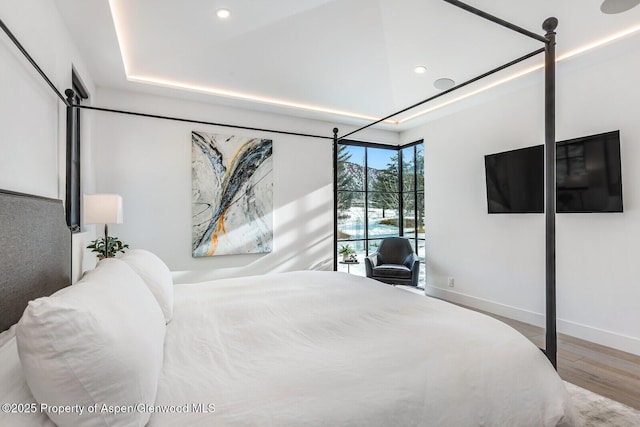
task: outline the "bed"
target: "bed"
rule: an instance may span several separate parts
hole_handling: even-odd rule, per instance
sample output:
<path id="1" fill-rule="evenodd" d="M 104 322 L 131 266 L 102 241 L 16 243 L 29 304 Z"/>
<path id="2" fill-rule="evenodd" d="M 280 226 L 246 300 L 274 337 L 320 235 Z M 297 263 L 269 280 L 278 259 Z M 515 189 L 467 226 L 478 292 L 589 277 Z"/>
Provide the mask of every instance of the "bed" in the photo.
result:
<path id="1" fill-rule="evenodd" d="M 64 225 L 62 204 L 58 201 L 0 191 L 3 254 L 17 250 L 22 258 L 2 256 L 2 289 L 2 322 L 16 322 L 0 335 L 0 425 L 23 426 L 145 425 L 154 426 L 419 426 L 574 426 L 574 416 L 565 386 L 543 353 L 514 329 L 490 317 L 368 279 L 337 272 L 304 271 L 174 285 L 168 267 L 148 250 L 132 250 L 121 259 L 103 261 L 77 284 L 69 287 L 69 256 L 59 257 L 59 250 L 46 255 L 35 250 L 48 244 L 68 252 L 70 236 Z M 16 307 L 25 313 L 15 318 Z"/>

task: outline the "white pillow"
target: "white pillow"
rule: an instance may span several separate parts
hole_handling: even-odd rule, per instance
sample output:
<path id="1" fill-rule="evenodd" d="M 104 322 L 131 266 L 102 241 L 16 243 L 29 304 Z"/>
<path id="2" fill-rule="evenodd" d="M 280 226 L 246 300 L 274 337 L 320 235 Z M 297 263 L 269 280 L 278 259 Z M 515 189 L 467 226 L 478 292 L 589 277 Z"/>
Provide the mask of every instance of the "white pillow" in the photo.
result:
<path id="1" fill-rule="evenodd" d="M 30 302 L 17 326 L 16 334 L 18 351 L 27 383 L 39 404 L 83 409 L 82 414 L 48 412 L 49 417 L 59 426 L 92 426 L 96 425 L 119 426 L 144 426 L 150 418 L 151 413 L 136 411 L 136 404 L 154 405 L 159 376 L 162 367 L 164 338 L 166 327 L 162 313 L 155 299 L 142 280 L 126 263 L 116 259 L 107 259 L 102 261 L 78 283 L 57 292 L 50 297 L 40 298 Z M 103 412 L 109 405 L 125 407 L 120 413 Z M 90 413 L 89 406 L 97 409 Z"/>
<path id="2" fill-rule="evenodd" d="M 15 338 L 15 329 L 16 325 L 14 324 L 8 329 L 2 332 L 0 332 L 0 349 L 8 342 L 14 338 Z"/>
<path id="3" fill-rule="evenodd" d="M 14 427 L 25 426 L 56 427 L 53 423 L 45 414 L 38 411 L 39 406 L 33 397 L 31 391 L 27 385 L 19 359 L 18 354 L 15 336 L 15 324 L 8 330 L 0 333 L 0 403 L 5 403 L 18 404 L 22 407 L 26 407 L 30 410 L 24 410 L 18 411 L 16 407 L 12 408 L 14 410 L 0 410 L 0 426 L 10 426 Z M 32 409 L 37 409 L 34 411 L 29 411 Z"/>
<path id="4" fill-rule="evenodd" d="M 171 320 L 173 312 L 174 298 L 174 287 L 171 272 L 164 262 L 156 255 L 146 250 L 140 249 L 133 249 L 124 254 L 121 259 L 127 263 L 145 282 L 155 297 L 163 312 L 167 323 Z"/>

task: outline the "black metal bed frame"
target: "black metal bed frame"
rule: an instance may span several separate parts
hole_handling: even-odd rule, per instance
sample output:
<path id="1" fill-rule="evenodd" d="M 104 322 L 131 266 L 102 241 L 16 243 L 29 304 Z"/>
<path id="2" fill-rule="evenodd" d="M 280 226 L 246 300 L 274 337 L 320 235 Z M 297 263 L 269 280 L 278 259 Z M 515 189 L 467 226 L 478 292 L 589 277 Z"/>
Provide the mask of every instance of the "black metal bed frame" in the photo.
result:
<path id="1" fill-rule="evenodd" d="M 555 160 L 556 156 L 555 141 L 555 39 L 558 20 L 554 17 L 547 18 L 541 26 L 546 32 L 544 37 L 508 22 L 457 0 L 442 0 L 466 11 L 538 41 L 544 43 L 544 48 L 539 49 L 493 69 L 442 92 L 366 125 L 339 137 L 337 128 L 333 128 L 334 172 L 334 198 L 337 199 L 337 146 L 339 141 L 368 128 L 421 105 L 431 101 L 541 53 L 545 52 L 544 76 L 545 74 L 544 95 L 545 157 L 544 165 L 545 185 L 545 324 L 545 346 L 543 350 L 553 367 L 557 369 L 556 295 L 556 229 L 555 213 L 556 209 L 555 186 Z M 337 212 L 334 208 L 334 234 L 337 235 Z M 337 239 L 334 238 L 334 253 L 337 254 Z M 334 255 L 334 270 L 336 266 L 336 259 Z"/>
<path id="2" fill-rule="evenodd" d="M 334 198 L 337 197 L 337 159 L 336 152 L 338 142 L 354 134 L 421 105 L 436 99 L 543 52 L 545 53 L 544 82 L 545 102 L 544 100 L 545 152 L 544 170 L 545 178 L 545 267 L 546 301 L 546 340 L 544 352 L 551 363 L 557 369 L 556 297 L 555 188 L 555 52 L 557 19 L 553 17 L 547 18 L 541 26 L 546 32 L 544 37 L 457 0 L 442 0 L 450 4 L 516 32 L 544 43 L 544 48 L 536 50 L 426 99 L 339 137 L 337 128 L 333 128 L 333 137 L 327 136 L 212 122 L 152 114 L 72 104 L 64 97 L 0 18 L 0 27 L 69 110 L 84 109 L 208 125 L 322 139 L 331 139 L 333 143 Z M 334 237 L 334 269 L 336 269 L 337 241 Z M 337 230 L 337 213 L 334 208 L 334 234 Z"/>

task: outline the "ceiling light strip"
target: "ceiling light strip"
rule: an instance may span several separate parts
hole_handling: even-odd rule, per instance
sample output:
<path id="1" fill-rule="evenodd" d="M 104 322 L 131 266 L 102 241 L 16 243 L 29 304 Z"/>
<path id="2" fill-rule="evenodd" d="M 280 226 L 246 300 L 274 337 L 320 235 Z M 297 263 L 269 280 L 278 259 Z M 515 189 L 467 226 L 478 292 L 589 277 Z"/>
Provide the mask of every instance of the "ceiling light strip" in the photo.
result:
<path id="1" fill-rule="evenodd" d="M 377 120 L 379 118 L 346 111 L 299 103 L 278 99 L 248 94 L 210 87 L 179 82 L 143 76 L 130 75 L 126 77 L 129 81 L 147 84 L 208 94 L 213 95 L 245 100 L 262 103 L 304 110 L 307 110 L 332 114 L 355 118 L 365 120 Z M 396 124 L 396 121 L 387 121 L 387 123 Z"/>
<path id="2" fill-rule="evenodd" d="M 614 34 L 588 44 L 565 53 L 557 57 L 557 61 L 562 61 L 571 58 L 580 54 L 588 51 L 602 46 L 618 40 L 631 35 L 640 31 L 640 24 L 635 26 Z"/>
<path id="3" fill-rule="evenodd" d="M 141 83 L 197 92 L 218 96 L 222 96 L 267 104 L 332 114 L 364 120 L 374 120 L 375 122 L 365 127 L 381 123 L 386 123 L 399 125 L 443 107 L 454 103 L 530 73 L 542 68 L 543 64 L 525 70 L 461 96 L 421 111 L 412 115 L 396 121 L 388 119 L 421 105 L 428 101 L 424 101 L 381 119 L 374 117 L 357 113 L 304 104 L 283 100 L 195 85 L 141 76 L 130 75 L 125 39 L 125 32 L 118 23 L 122 21 L 120 10 L 116 6 L 117 0 L 109 0 L 109 3 L 127 80 Z M 640 30 L 640 24 L 623 31 L 570 51 L 556 58 L 556 62 L 564 61 L 583 53 L 636 33 Z M 448 93 L 460 87 L 464 83 L 439 94 L 429 99 L 431 100 Z M 456 5 L 462 2 L 444 0 Z M 351 134 L 346 134 L 343 138 Z"/>
<path id="4" fill-rule="evenodd" d="M 473 96 L 490 89 L 512 80 L 516 79 L 532 72 L 543 68 L 543 64 L 539 64 L 500 80 L 468 93 L 421 111 L 398 121 L 401 124 L 449 105 Z"/>
<path id="5" fill-rule="evenodd" d="M 450 100 L 424 110 L 402 119 L 398 120 L 398 124 L 402 124 L 416 118 L 432 112 L 436 110 L 480 93 L 538 70 L 544 68 L 542 63 L 525 70 L 514 74 L 496 82 L 489 84 L 478 89 Z M 556 58 L 556 62 L 564 61 L 586 52 L 636 33 L 640 31 L 640 24 L 628 29 L 570 51 L 561 55 Z"/>
<path id="6" fill-rule="evenodd" d="M 119 7 L 117 7 L 118 0 L 109 0 L 109 4 L 119 46 L 126 77 L 129 81 L 195 92 L 244 100 L 297 109 L 333 114 L 368 121 L 378 120 L 378 117 L 340 110 L 272 98 L 209 87 L 132 74 L 127 59 L 129 56 L 127 50 L 127 34 L 120 22 L 124 22 L 123 15 Z M 385 120 L 386 123 L 397 125 L 397 121 Z"/>
<path id="7" fill-rule="evenodd" d="M 504 69 L 533 57 L 545 51 L 545 48 L 540 48 L 493 69 L 455 86 L 403 109 L 387 116 L 375 122 L 371 123 L 342 136 L 341 139 L 345 138 L 351 135 L 381 122 L 382 121 L 406 112 L 418 106 L 422 105 L 475 82 L 498 72 Z M 402 121 L 395 122 L 399 125 Z"/>
<path id="8" fill-rule="evenodd" d="M 116 0 L 109 0 L 109 5 L 115 29 L 122 60 L 124 66 L 125 76 L 129 76 L 129 69 L 127 61 L 128 55 L 126 49 L 127 44 L 124 42 L 125 38 L 124 34 L 124 30 L 118 23 L 123 21 L 119 9 L 115 6 Z"/>

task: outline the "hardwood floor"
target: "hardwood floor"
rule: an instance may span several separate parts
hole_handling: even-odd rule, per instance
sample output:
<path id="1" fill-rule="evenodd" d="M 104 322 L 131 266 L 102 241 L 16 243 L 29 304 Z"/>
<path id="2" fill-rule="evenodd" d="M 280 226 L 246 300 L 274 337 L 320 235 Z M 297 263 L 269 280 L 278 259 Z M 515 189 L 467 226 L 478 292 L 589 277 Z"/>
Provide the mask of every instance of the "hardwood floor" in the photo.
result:
<path id="1" fill-rule="evenodd" d="M 558 350 L 557 354 L 558 372 L 561 378 L 571 383 L 634 408 L 640 410 L 640 356 L 621 351 L 562 334 L 558 334 Z M 460 305 L 466 308 L 491 316 L 509 325 L 518 331 L 540 348 L 544 347 L 545 341 L 544 329 L 539 327 L 466 306 Z M 424 289 L 402 286 L 395 286 L 420 295 L 424 295 Z"/>
<path id="2" fill-rule="evenodd" d="M 640 356 L 624 352 L 558 333 L 558 351 L 557 355 L 558 367 L 558 372 L 562 379 L 596 393 L 640 410 Z M 539 347 L 543 347 L 545 340 L 543 328 L 499 316 L 490 313 L 482 312 L 508 324 L 521 333 Z"/>

